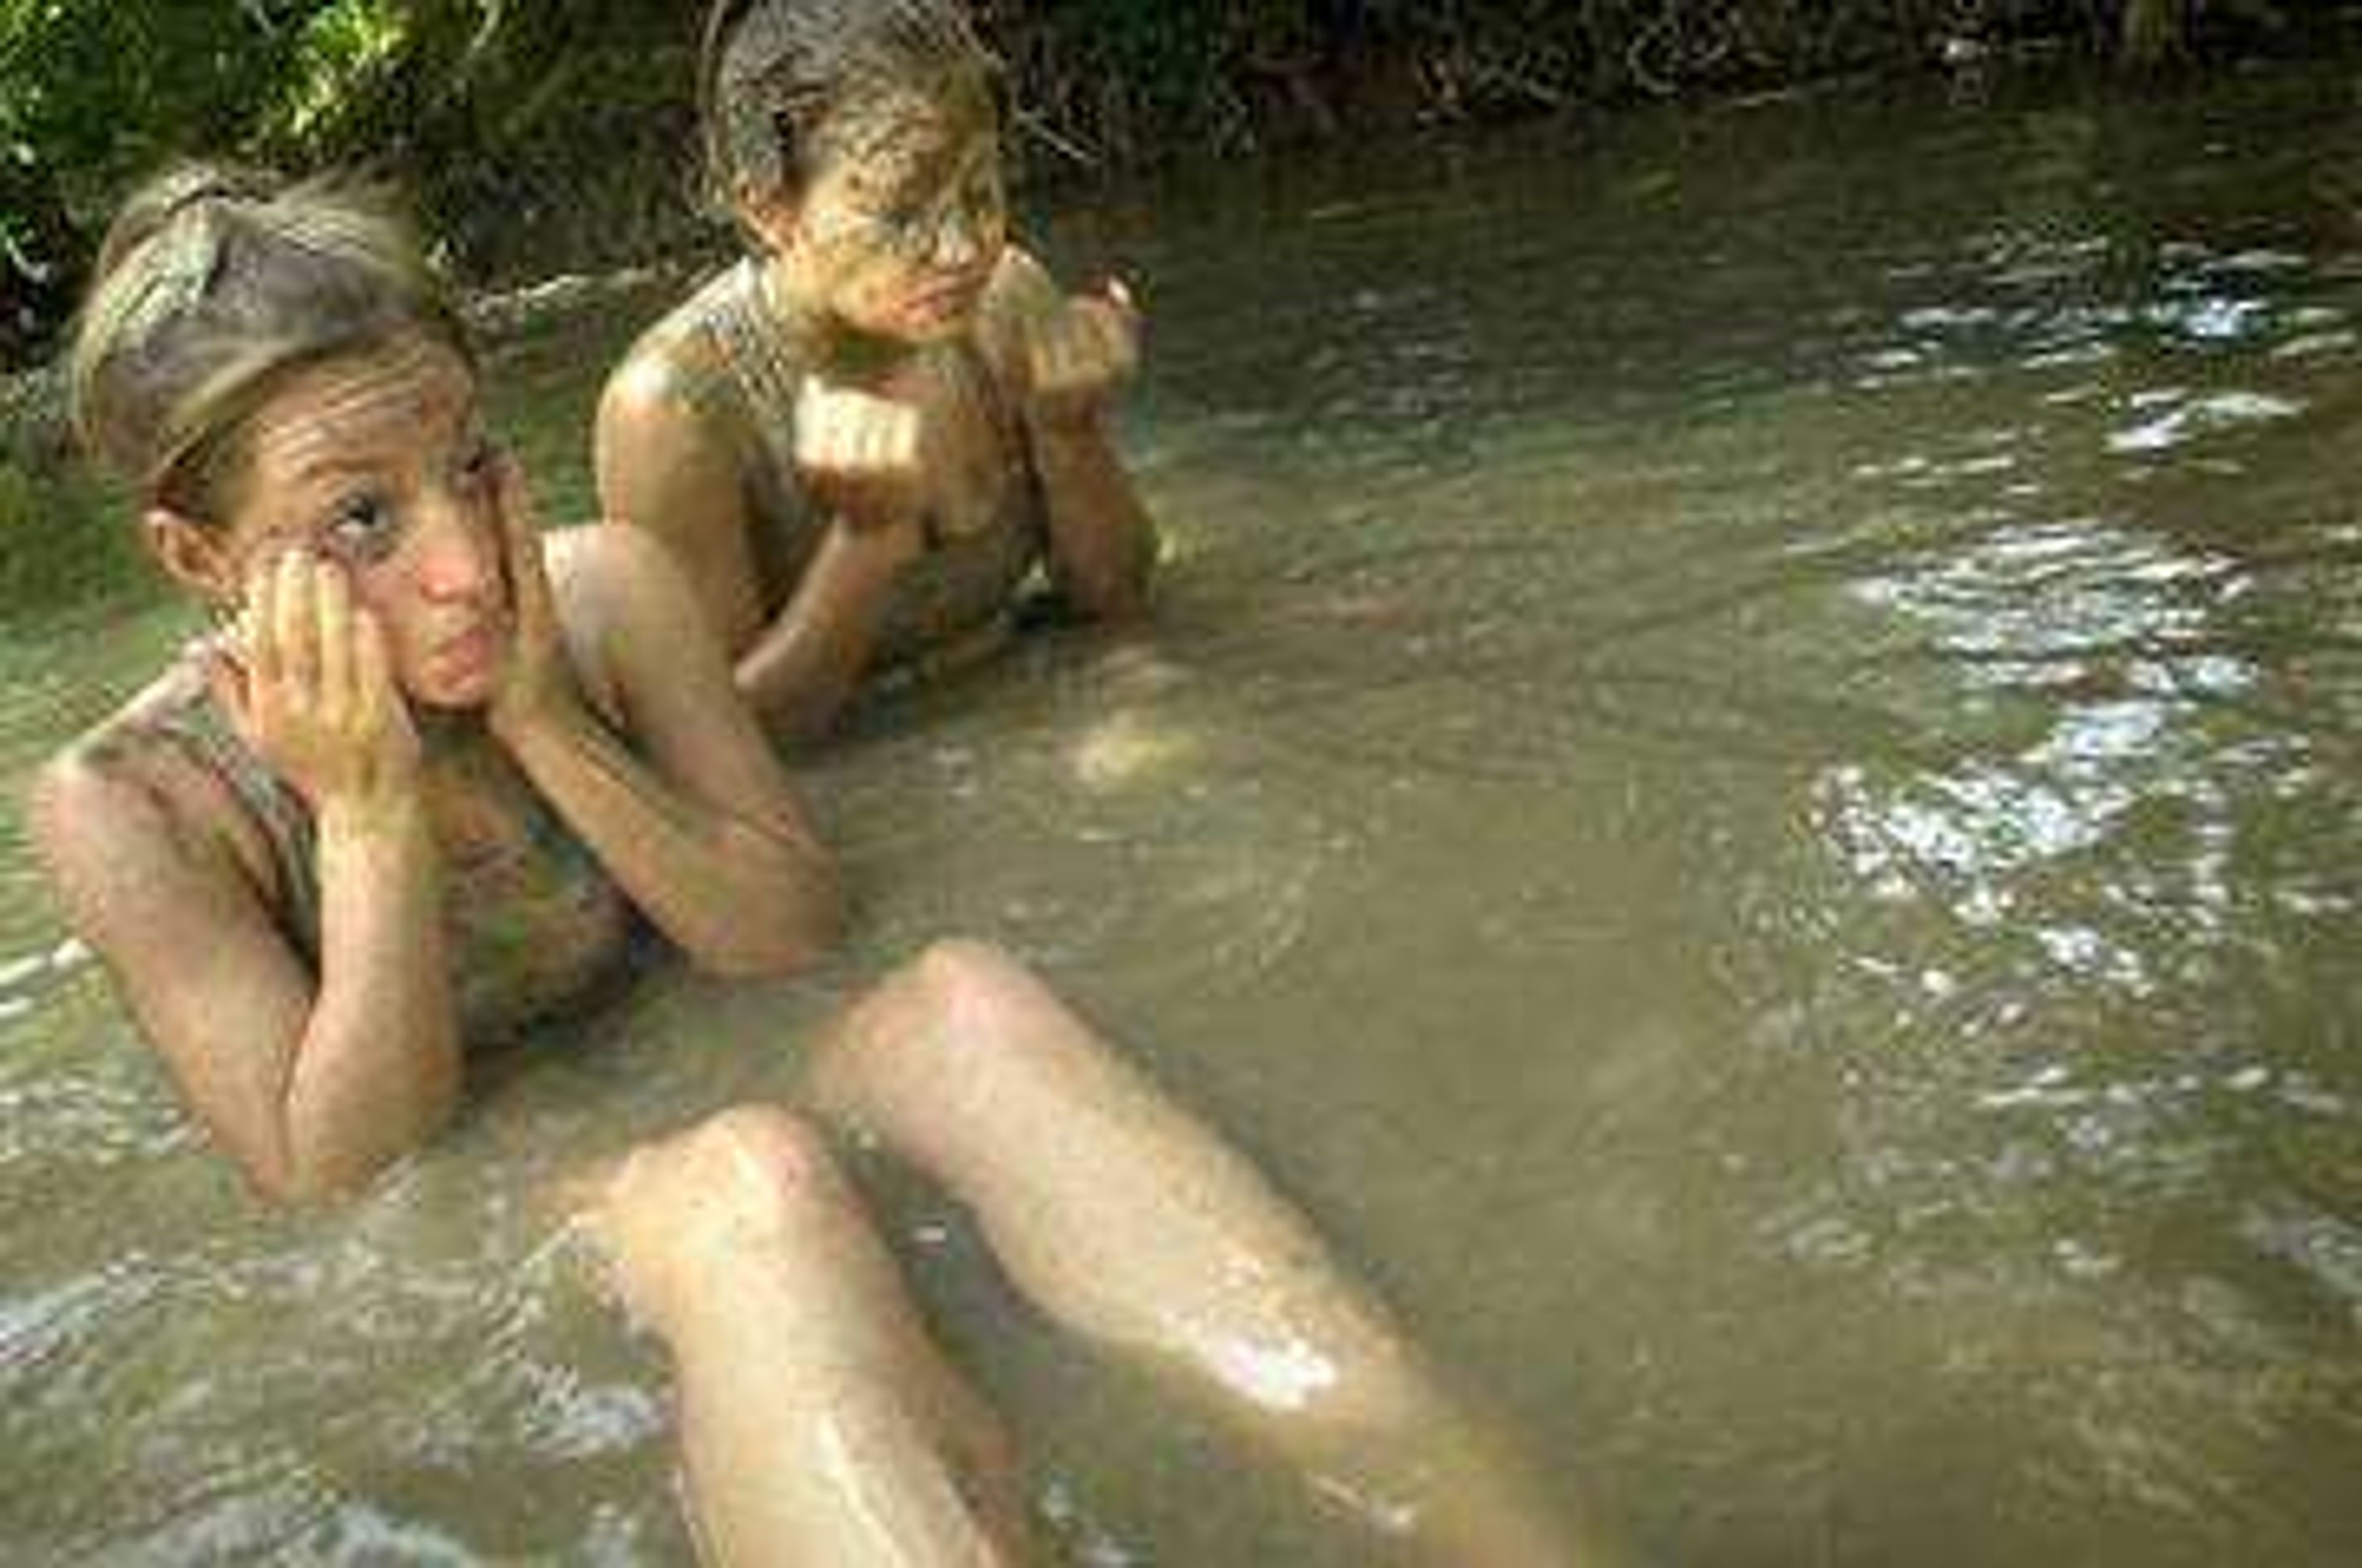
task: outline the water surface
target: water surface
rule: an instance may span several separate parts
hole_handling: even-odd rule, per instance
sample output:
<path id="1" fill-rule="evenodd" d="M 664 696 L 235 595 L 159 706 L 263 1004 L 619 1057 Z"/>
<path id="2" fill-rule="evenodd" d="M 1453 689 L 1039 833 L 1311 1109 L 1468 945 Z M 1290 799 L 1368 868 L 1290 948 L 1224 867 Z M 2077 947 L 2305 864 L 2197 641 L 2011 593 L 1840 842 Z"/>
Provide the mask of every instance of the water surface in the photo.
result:
<path id="1" fill-rule="evenodd" d="M 1657 116 L 1180 182 L 1053 224 L 1046 248 L 1073 271 L 1124 269 L 1153 313 L 1152 360 L 1127 436 L 1174 552 L 1153 652 L 1049 639 L 988 672 L 878 712 L 804 781 L 861 894 L 855 951 L 818 985 L 729 988 L 662 970 L 606 1015 L 493 1066 L 458 1132 L 348 1213 L 297 1221 L 254 1214 L 188 1129 L 103 984 L 41 900 L 15 821 L 0 823 L 0 1539 L 11 1562 L 680 1562 L 659 1363 L 577 1284 L 535 1195 L 582 1156 L 738 1098 L 778 1092 L 832 999 L 940 932 L 984 933 L 1020 949 L 1264 1162 L 1445 1355 L 1515 1414 L 1557 1474 L 1666 1563 L 2329 1567 L 2362 1560 L 2362 1163 L 2356 905 L 2362 855 L 2362 519 L 2356 513 L 2357 105 L 2346 72 L 2257 73 L 2149 105 L 2049 87 L 1889 103 L 1854 96 Z M 1368 1562 L 1192 1419 L 1032 1319 L 940 1198 L 878 1172 L 881 1209 L 946 1338 L 1015 1419 L 1076 1562 L 1233 1564 Z M 184 624 L 135 587 L 0 626 L 0 768 L 10 785 L 153 667 Z M 605 297 L 507 345 L 495 373 L 554 515 L 587 507 L 583 431 L 599 375 L 663 292 Z"/>

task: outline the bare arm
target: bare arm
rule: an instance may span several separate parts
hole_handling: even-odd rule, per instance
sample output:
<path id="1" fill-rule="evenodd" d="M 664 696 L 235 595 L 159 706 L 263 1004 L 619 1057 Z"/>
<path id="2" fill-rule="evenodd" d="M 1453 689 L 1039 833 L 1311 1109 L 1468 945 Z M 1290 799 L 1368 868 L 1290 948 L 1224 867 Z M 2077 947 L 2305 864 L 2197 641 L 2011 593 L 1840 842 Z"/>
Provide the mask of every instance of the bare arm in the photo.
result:
<path id="1" fill-rule="evenodd" d="M 1112 444 L 1108 426 L 1109 406 L 1136 372 L 1139 355 L 1138 315 L 1126 291 L 1113 283 L 1104 296 L 1064 296 L 1038 261 L 1012 248 L 991 306 L 1002 365 L 1019 386 L 1031 455 L 1047 514 L 1052 576 L 1074 608 L 1096 619 L 1128 620 L 1143 613 L 1159 546 L 1155 526 Z"/>
<path id="2" fill-rule="evenodd" d="M 860 527 L 841 514 L 832 515 L 810 564 L 776 617 L 764 619 L 746 540 L 755 523 L 746 511 L 737 458 L 665 384 L 657 370 L 628 370 L 609 388 L 600 413 L 597 452 L 602 505 L 610 520 L 634 525 L 664 541 L 729 654 L 735 687 L 767 730 L 785 742 L 806 743 L 826 734 L 868 666 L 895 580 L 921 547 L 917 527 Z"/>
<path id="3" fill-rule="evenodd" d="M 316 977 L 281 936 L 219 826 L 192 820 L 192 811 L 124 767 L 71 756 L 50 766 L 37 787 L 30 812 L 36 843 L 76 929 L 105 958 L 148 1039 L 164 1058 L 187 1102 L 258 1191 L 277 1201 L 311 1201 L 352 1190 L 428 1136 L 447 1116 L 459 1090 L 459 1049 L 443 945 L 437 856 L 415 794 L 415 750 L 372 627 L 346 629 L 350 608 L 340 589 L 292 578 L 249 599 L 286 606 L 289 628 L 317 614 L 321 638 L 300 661 L 269 640 L 226 699 L 262 751 L 315 803 L 322 943 Z M 338 635 L 359 657 L 320 654 Z"/>
<path id="4" fill-rule="evenodd" d="M 789 744 L 808 745 L 827 734 L 871 662 L 895 581 L 907 563 L 920 552 L 916 528 L 863 528 L 840 518 L 831 520 L 812 560 L 782 610 L 735 662 L 735 686 L 772 734 Z"/>
<path id="5" fill-rule="evenodd" d="M 1029 417 L 1029 436 L 1048 519 L 1052 574 L 1065 600 L 1087 616 L 1114 621 L 1134 620 L 1145 612 L 1150 582 L 1159 547 L 1155 529 L 1108 436 L 1103 416 L 1097 412 L 1062 422 Z"/>
<path id="6" fill-rule="evenodd" d="M 491 730 L 643 912 L 700 965 L 727 975 L 780 973 L 806 966 L 834 942 L 840 924 L 840 899 L 832 863 L 803 822 L 781 768 L 733 690 L 727 665 L 694 599 L 664 551 L 635 534 L 613 529 L 578 530 L 540 540 L 512 470 L 502 508 L 519 624 L 515 647 L 487 716 Z M 613 695 L 618 729 L 583 698 L 572 677 L 577 666 Z M 555 569 L 556 591 L 541 562 L 546 543 Z"/>

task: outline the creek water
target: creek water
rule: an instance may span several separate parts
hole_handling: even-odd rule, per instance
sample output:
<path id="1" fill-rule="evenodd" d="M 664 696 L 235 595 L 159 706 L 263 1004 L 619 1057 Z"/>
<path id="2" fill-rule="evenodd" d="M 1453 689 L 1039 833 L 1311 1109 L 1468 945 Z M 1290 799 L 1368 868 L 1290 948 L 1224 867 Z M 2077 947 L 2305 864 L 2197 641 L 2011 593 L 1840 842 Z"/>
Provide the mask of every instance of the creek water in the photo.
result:
<path id="1" fill-rule="evenodd" d="M 0 839 L 0 1554 L 11 1562 L 682 1562 L 661 1364 L 580 1282 L 541 1196 L 582 1160 L 728 1101 L 784 1092 L 812 1025 L 854 986 L 941 933 L 1012 945 L 1262 1163 L 1450 1364 L 1507 1410 L 1562 1485 L 1666 1564 L 2329 1565 L 2362 1562 L 2362 522 L 2354 431 L 2362 364 L 2362 104 L 2348 66 L 2256 72 L 2146 102 L 2063 84 L 1834 94 L 1373 152 L 1175 181 L 1047 221 L 1043 247 L 1074 275 L 1122 269 L 1152 313 L 1153 349 L 1125 440 L 1173 547 L 1150 646 L 1050 636 L 950 685 L 878 706 L 800 778 L 859 894 L 858 936 L 832 974 L 799 986 L 726 987 L 659 966 L 609 1008 L 488 1064 L 458 1129 L 353 1208 L 294 1220 L 256 1212 L 202 1144 L 88 957 L 65 940 L 11 815 Z M 946 1342 L 1013 1419 L 1073 1562 L 1349 1564 L 1377 1560 L 1192 1414 L 1033 1319 L 944 1199 L 885 1169 L 869 1172 L 880 1216 Z M 113 582 L 0 625 L 0 773 L 11 787 L 160 662 L 188 621 L 149 591 Z M 600 376 L 667 287 L 604 295 L 503 340 L 491 381 L 554 517 L 587 512 L 586 423 Z"/>

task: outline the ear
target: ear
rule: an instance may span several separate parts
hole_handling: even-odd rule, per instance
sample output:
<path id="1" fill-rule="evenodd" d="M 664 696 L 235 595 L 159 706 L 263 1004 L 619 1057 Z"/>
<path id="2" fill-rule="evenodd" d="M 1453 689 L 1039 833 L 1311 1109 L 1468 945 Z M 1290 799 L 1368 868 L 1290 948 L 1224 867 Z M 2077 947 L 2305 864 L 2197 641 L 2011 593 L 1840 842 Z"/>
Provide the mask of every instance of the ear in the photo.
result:
<path id="1" fill-rule="evenodd" d="M 759 237 L 767 248 L 778 255 L 794 250 L 800 241 L 801 203 L 794 193 L 784 189 L 759 194 L 742 185 L 735 204 L 742 221 Z"/>
<path id="2" fill-rule="evenodd" d="M 142 527 L 151 552 L 173 581 L 199 596 L 218 604 L 235 604 L 242 593 L 242 584 L 217 532 L 176 511 L 160 506 L 149 508 L 142 516 Z"/>

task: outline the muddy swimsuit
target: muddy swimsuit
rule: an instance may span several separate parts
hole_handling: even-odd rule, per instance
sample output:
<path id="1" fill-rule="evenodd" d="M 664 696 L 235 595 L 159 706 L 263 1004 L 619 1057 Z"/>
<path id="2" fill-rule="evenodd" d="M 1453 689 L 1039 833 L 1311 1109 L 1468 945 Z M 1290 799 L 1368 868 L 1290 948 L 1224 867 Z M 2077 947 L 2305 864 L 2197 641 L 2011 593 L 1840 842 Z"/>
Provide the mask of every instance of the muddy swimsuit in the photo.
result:
<path id="1" fill-rule="evenodd" d="M 1005 637 L 1046 550 L 1047 533 L 1019 417 L 975 347 L 964 344 L 930 360 L 930 373 L 956 383 L 946 403 L 991 426 L 962 445 L 969 459 L 946 488 L 956 495 L 977 498 L 980 519 L 933 518 L 934 546 L 897 580 L 877 645 L 877 665 L 917 674 L 966 661 Z M 812 359 L 807 331 L 770 304 L 760 268 L 745 259 L 714 278 L 660 327 L 685 395 L 706 427 L 723 434 L 734 448 L 748 514 L 756 521 L 749 543 L 766 615 L 777 615 L 820 545 L 822 528 L 795 478 L 795 414 L 799 393 Z"/>
<path id="2" fill-rule="evenodd" d="M 433 834 L 444 852 L 442 873 L 446 947 L 462 1039 L 473 1046 L 512 1035 L 527 1023 L 587 999 L 624 976 L 637 924 L 631 906 L 600 864 L 504 755 L 487 743 L 437 764 L 464 775 L 467 786 L 428 804 Z M 280 889 L 279 924 L 318 971 L 320 911 L 313 822 L 307 808 L 235 734 L 216 705 L 200 685 L 154 712 L 153 727 L 223 783 L 245 806 L 270 845 Z"/>

